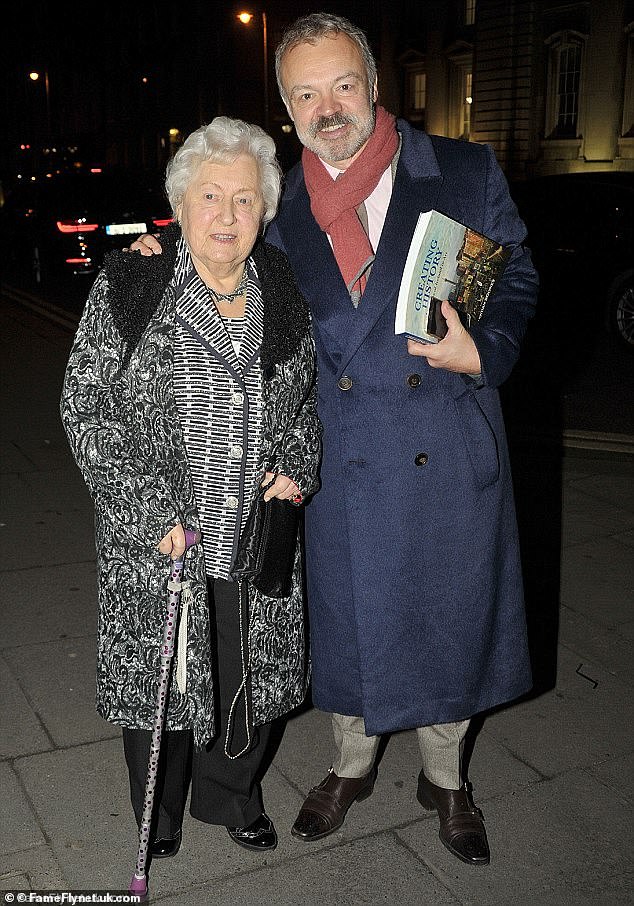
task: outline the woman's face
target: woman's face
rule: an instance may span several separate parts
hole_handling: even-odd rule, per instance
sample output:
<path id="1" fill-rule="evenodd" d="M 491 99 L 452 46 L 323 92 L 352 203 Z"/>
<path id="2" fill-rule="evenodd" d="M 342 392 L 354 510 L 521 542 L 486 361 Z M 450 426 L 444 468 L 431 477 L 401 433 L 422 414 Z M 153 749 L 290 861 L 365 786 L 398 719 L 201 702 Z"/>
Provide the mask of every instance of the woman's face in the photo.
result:
<path id="1" fill-rule="evenodd" d="M 184 236 L 197 269 L 203 278 L 206 270 L 212 278 L 230 276 L 234 270 L 239 268 L 249 255 L 258 235 L 262 220 L 264 205 L 257 162 L 251 155 L 242 154 L 229 164 L 204 160 L 189 185 L 177 212 Z"/>

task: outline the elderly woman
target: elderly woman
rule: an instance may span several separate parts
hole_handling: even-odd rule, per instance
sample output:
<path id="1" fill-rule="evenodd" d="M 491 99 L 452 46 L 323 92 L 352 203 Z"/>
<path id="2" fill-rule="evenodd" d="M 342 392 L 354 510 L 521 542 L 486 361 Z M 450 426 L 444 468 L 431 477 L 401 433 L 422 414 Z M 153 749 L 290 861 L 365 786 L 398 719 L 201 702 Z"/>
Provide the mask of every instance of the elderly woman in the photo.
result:
<path id="1" fill-rule="evenodd" d="M 315 491 L 322 432 L 315 410 L 315 365 L 309 314 L 283 254 L 260 239 L 264 225 L 275 215 L 281 180 L 273 140 L 258 127 L 220 116 L 190 135 L 167 168 L 166 189 L 176 220 L 162 235 L 164 254 L 150 258 L 118 252 L 110 254 L 92 290 L 70 355 L 61 402 L 62 418 L 73 452 L 95 501 L 99 588 L 97 710 L 105 719 L 122 727 L 134 812 L 140 823 L 156 691 L 169 562 L 184 551 L 184 527 L 200 530 L 203 542 L 188 552 L 185 568 L 190 590 L 180 618 L 178 653 L 170 689 L 151 849 L 154 858 L 177 854 L 191 766 L 191 815 L 204 822 L 225 826 L 234 842 L 254 850 L 270 850 L 278 843 L 274 827 L 264 810 L 258 779 L 272 720 L 300 705 L 307 687 L 300 552 L 296 551 L 291 594 L 285 598 L 267 597 L 250 584 L 232 580 L 232 566 L 252 499 L 259 487 L 276 478 L 266 493 L 298 504 Z"/>

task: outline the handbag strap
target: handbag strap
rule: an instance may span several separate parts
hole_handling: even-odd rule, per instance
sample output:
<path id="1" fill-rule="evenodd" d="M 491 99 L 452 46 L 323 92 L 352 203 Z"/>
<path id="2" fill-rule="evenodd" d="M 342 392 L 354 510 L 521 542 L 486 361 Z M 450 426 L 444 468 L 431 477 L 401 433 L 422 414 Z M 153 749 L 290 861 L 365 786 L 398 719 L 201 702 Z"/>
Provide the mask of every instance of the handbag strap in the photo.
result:
<path id="1" fill-rule="evenodd" d="M 242 675 L 242 679 L 231 704 L 228 717 L 224 748 L 225 756 L 231 760 L 235 760 L 247 752 L 251 744 L 251 737 L 247 688 L 247 681 L 250 670 L 248 658 L 245 654 L 245 643 L 243 629 L 243 599 L 242 594 L 243 582 L 239 581 L 238 586 L 238 595 L 240 640 Z M 242 694 L 244 694 L 245 712 L 246 744 L 240 752 L 234 754 L 230 753 L 232 731 L 236 708 Z"/>
<path id="2" fill-rule="evenodd" d="M 242 679 L 231 704 L 227 722 L 224 751 L 227 758 L 235 760 L 247 752 L 251 744 L 251 735 L 249 715 L 249 706 L 247 690 L 247 682 L 250 671 L 250 664 L 245 656 L 245 644 L 243 625 L 243 602 L 242 593 L 243 583 L 239 580 L 238 587 L 239 621 L 242 675 Z M 235 711 L 242 694 L 244 694 L 245 712 L 246 744 L 240 752 L 234 754 L 230 753 L 232 729 L 235 717 Z M 258 493 L 265 493 L 267 489 L 273 485 L 279 474 L 276 472 L 268 483 L 258 489 Z M 248 653 L 248 644 L 246 649 Z"/>

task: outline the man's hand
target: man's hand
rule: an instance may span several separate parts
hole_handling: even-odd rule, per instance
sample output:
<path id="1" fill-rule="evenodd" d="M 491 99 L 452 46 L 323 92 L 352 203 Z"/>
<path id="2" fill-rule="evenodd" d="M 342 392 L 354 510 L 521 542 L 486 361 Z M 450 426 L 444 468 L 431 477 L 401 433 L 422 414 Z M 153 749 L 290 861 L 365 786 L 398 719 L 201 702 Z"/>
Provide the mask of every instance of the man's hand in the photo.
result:
<path id="1" fill-rule="evenodd" d="M 158 550 L 163 554 L 171 556 L 172 560 L 178 559 L 184 554 L 186 546 L 185 533 L 182 525 L 179 523 L 161 540 L 157 546 Z"/>
<path id="2" fill-rule="evenodd" d="M 143 234 L 128 248 L 123 249 L 123 251 L 140 251 L 143 256 L 158 255 L 162 253 L 162 247 L 158 240 L 158 234 Z"/>
<path id="3" fill-rule="evenodd" d="M 274 497 L 282 499 L 293 499 L 294 502 L 301 502 L 302 497 L 298 487 L 291 479 L 278 473 L 276 480 L 266 492 L 264 496 L 265 502 Z M 272 472 L 266 472 L 260 487 L 263 487 L 273 479 L 274 475 Z"/>
<path id="4" fill-rule="evenodd" d="M 449 371 L 474 375 L 478 375 L 481 371 L 480 357 L 475 344 L 470 334 L 464 327 L 457 312 L 449 302 L 445 300 L 442 304 L 442 312 L 447 322 L 448 328 L 446 336 L 437 344 L 427 344 L 408 338 L 408 352 L 412 355 L 425 357 L 432 368 L 442 368 Z"/>

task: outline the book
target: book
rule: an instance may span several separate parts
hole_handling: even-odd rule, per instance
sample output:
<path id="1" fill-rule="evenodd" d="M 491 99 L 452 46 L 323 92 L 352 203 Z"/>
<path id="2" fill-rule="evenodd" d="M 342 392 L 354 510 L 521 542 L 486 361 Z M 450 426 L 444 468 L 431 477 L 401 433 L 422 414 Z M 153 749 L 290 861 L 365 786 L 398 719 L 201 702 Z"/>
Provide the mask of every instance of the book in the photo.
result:
<path id="1" fill-rule="evenodd" d="M 400 286 L 395 319 L 395 334 L 402 333 L 427 343 L 437 343 L 447 334 L 447 323 L 441 311 L 442 301 L 447 300 L 461 315 L 466 327 L 480 319 L 487 301 L 509 258 L 511 251 L 491 239 L 435 210 L 420 213 L 410 245 Z"/>

